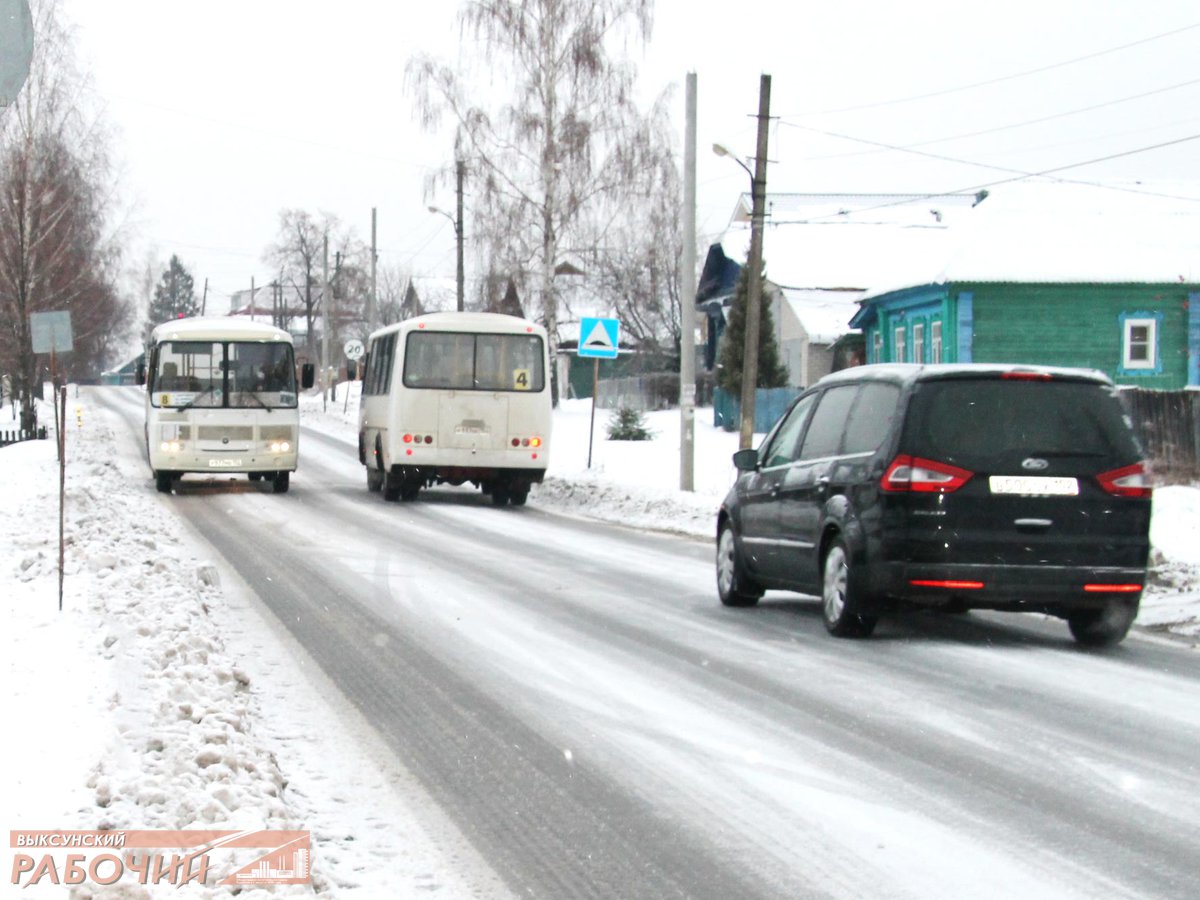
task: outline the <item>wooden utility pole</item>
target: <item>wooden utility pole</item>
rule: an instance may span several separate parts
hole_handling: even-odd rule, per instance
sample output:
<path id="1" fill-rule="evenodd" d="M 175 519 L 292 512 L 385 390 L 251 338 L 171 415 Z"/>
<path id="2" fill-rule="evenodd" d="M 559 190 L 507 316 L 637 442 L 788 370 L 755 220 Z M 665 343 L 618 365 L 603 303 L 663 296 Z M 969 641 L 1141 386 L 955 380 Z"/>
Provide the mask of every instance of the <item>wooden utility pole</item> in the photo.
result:
<path id="1" fill-rule="evenodd" d="M 455 224 L 457 251 L 456 285 L 457 289 L 457 311 L 462 312 L 465 308 L 464 238 L 464 201 L 463 197 L 465 164 L 462 159 L 457 159 L 456 164 L 456 209 Z"/>
<path id="2" fill-rule="evenodd" d="M 739 449 L 747 449 L 752 446 L 755 420 L 762 285 L 762 251 L 765 210 L 766 175 L 768 145 L 771 75 L 763 74 L 760 80 L 757 145 L 752 187 L 751 245 L 748 264 L 749 268 L 742 381 L 741 418 Z"/>

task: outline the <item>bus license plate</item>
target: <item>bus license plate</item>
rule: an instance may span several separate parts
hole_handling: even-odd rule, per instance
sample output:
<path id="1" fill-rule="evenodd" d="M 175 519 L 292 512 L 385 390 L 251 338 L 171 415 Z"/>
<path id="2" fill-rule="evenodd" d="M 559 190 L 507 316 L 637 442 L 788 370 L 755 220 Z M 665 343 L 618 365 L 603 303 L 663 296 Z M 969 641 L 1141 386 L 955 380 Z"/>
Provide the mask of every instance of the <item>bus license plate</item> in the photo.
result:
<path id="1" fill-rule="evenodd" d="M 242 466 L 243 463 L 241 459 L 210 459 L 208 462 L 208 466 L 214 468 L 234 468 Z"/>
<path id="2" fill-rule="evenodd" d="M 989 485 L 992 494 L 999 494 L 1035 496 L 1076 496 L 1080 492 L 1077 478 L 1032 476 L 990 476 Z"/>

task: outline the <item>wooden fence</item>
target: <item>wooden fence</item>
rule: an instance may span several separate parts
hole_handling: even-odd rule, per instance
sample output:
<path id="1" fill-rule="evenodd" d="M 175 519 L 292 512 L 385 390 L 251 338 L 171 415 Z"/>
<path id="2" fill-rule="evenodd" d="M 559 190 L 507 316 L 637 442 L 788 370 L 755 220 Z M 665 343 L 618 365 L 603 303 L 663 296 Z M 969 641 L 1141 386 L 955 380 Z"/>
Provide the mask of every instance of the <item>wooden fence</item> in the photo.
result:
<path id="1" fill-rule="evenodd" d="M 679 407 L 679 374 L 668 372 L 601 380 L 598 384 L 597 406 L 608 409 L 629 408 L 640 411 L 661 410 Z M 713 402 L 713 378 L 711 373 L 698 373 L 695 405 L 706 406 Z"/>
<path id="2" fill-rule="evenodd" d="M 1159 478 L 1168 481 L 1186 482 L 1200 479 L 1200 390 L 1164 391 L 1130 388 L 1123 388 L 1120 392 L 1128 407 L 1133 425 Z"/>
<path id="3" fill-rule="evenodd" d="M 0 447 L 4 447 L 16 443 L 32 439 L 43 440 L 47 439 L 47 428 L 43 426 L 31 432 L 23 429 L 7 430 L 0 430 Z"/>

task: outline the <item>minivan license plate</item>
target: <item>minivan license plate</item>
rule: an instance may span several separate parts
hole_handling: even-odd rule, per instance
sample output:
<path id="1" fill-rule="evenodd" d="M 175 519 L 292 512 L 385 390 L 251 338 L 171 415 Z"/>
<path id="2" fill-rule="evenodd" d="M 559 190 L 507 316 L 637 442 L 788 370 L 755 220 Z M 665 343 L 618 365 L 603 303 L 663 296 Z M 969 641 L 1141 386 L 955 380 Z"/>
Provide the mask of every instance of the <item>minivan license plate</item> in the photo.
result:
<path id="1" fill-rule="evenodd" d="M 1032 476 L 989 476 L 989 486 L 992 494 L 1002 494 L 1036 496 L 1075 496 L 1080 492 L 1077 478 Z"/>

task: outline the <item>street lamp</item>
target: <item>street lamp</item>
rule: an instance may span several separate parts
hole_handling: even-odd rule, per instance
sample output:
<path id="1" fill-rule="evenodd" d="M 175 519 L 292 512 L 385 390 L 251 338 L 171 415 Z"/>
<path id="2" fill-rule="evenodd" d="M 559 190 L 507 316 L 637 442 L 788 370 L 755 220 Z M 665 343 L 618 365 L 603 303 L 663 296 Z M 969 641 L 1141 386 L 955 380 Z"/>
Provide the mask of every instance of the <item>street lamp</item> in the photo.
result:
<path id="1" fill-rule="evenodd" d="M 464 261 L 463 257 L 464 243 L 461 215 L 457 218 L 449 213 L 435 206 L 429 206 L 427 211 L 442 215 L 449 219 L 454 227 L 456 238 L 457 262 L 456 280 L 457 296 L 457 310 L 460 312 L 464 311 Z"/>

